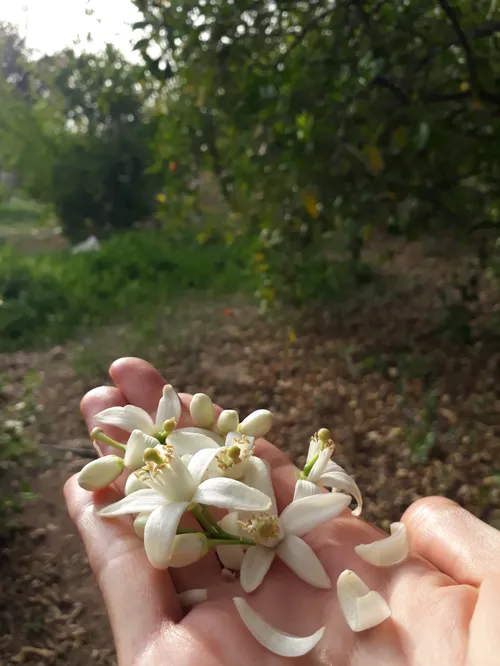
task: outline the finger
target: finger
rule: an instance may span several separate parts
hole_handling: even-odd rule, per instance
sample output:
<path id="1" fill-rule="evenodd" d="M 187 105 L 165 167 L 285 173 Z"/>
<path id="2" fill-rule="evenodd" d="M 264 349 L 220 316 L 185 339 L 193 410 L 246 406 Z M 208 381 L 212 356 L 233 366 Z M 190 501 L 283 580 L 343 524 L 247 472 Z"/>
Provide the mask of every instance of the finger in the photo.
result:
<path id="1" fill-rule="evenodd" d="M 85 420 L 89 432 L 98 425 L 110 437 L 120 442 L 126 442 L 129 435 L 122 430 L 113 426 L 106 425 L 102 426 L 96 422 L 95 417 L 98 413 L 110 407 L 117 406 L 124 406 L 126 402 L 125 396 L 115 387 L 103 386 L 91 390 L 81 399 L 80 408 L 81 412 Z M 104 454 L 111 454 L 120 455 L 119 451 L 99 441 L 99 446 Z"/>
<path id="2" fill-rule="evenodd" d="M 469 640 L 467 664 L 474 666 L 497 666 L 500 652 L 500 616 L 497 611 L 500 597 L 500 574 L 491 574 L 486 577 L 481 584 L 469 631 Z"/>
<path id="3" fill-rule="evenodd" d="M 492 527 L 484 523 L 454 502 L 444 497 L 429 497 L 417 501 L 406 511 L 402 519 L 407 528 L 412 550 L 459 583 L 475 585 L 479 585 L 486 575 L 495 571 L 500 572 L 500 533 Z"/>
<path id="4" fill-rule="evenodd" d="M 101 506 L 117 500 L 119 496 L 115 490 L 109 489 L 94 494 L 83 490 L 78 485 L 75 476 L 66 483 L 64 491 L 69 513 L 83 540 L 91 567 L 103 595 L 117 647 L 119 663 L 138 663 L 137 658 L 146 647 L 150 636 L 159 630 L 165 620 L 172 622 L 180 620 L 181 613 L 174 586 L 167 572 L 154 569 L 148 562 L 142 543 L 133 533 L 130 522 L 122 519 L 114 520 L 100 518 L 96 512 Z"/>
<path id="5" fill-rule="evenodd" d="M 121 391 L 129 403 L 140 407 L 151 414 L 155 413 L 164 387 L 167 382 L 151 364 L 141 359 L 133 357 L 124 357 L 114 362 L 110 367 L 109 374 L 116 385 Z M 185 394 L 179 394 L 182 406 L 182 412 L 179 427 L 191 425 L 191 418 L 189 412 L 189 404 L 192 397 Z"/>

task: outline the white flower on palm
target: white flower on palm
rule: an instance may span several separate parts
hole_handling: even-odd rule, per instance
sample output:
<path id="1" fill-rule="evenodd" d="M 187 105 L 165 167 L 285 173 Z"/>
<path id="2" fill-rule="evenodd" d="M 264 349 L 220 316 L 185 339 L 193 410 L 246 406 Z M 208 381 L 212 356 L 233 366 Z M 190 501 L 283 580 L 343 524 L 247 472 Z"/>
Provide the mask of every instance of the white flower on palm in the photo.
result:
<path id="1" fill-rule="evenodd" d="M 146 449 L 155 447 L 158 443 L 156 436 L 164 432 L 167 423 L 167 432 L 170 431 L 167 437 L 167 443 L 175 447 L 179 455 L 188 454 L 192 455 L 202 449 L 219 447 L 223 442 L 222 438 L 210 431 L 194 427 L 183 428 L 174 431 L 174 427 L 178 423 L 181 413 L 181 404 L 177 394 L 171 385 L 166 385 L 163 389 L 162 397 L 159 402 L 154 420 L 145 410 L 133 405 L 127 405 L 123 407 L 111 407 L 97 414 L 96 421 L 102 425 L 112 425 L 131 433 L 127 443 L 124 459 L 127 467 L 133 470 L 137 469 L 144 464 L 143 456 Z"/>
<path id="2" fill-rule="evenodd" d="M 165 422 L 175 419 L 178 423 L 181 413 L 181 404 L 177 394 L 171 385 L 165 385 L 158 406 L 154 421 L 148 412 L 134 405 L 128 405 L 121 407 L 112 407 L 104 410 L 96 415 L 95 420 L 102 425 L 112 425 L 131 433 L 136 429 L 147 435 L 153 436 L 163 431 Z"/>
<path id="3" fill-rule="evenodd" d="M 257 589 L 262 582 L 276 555 L 298 576 L 315 587 L 326 589 L 331 588 L 331 582 L 323 566 L 311 548 L 300 538 L 315 527 L 338 515 L 349 505 L 350 497 L 342 494 L 318 494 L 293 502 L 278 516 L 277 507 L 271 480 L 266 463 L 257 458 L 263 465 L 253 479 L 253 484 L 270 497 L 272 503 L 268 512 L 238 514 L 237 526 L 242 537 L 250 538 L 257 544 L 247 548 L 243 555 L 241 563 L 240 579 L 243 589 L 248 593 Z M 230 514 L 224 519 L 227 526 L 234 523 L 234 514 Z M 221 548 L 226 551 L 230 546 L 216 549 L 220 555 Z M 239 546 L 230 547 L 240 549 L 240 556 L 242 551 Z M 235 552 L 232 557 L 238 557 Z"/>
<path id="4" fill-rule="evenodd" d="M 330 460 L 332 454 L 334 450 L 334 445 L 327 430 L 319 431 L 319 436 L 312 436 L 310 443 L 305 468 L 313 463 L 306 477 L 298 479 L 295 487 L 294 500 L 301 499 L 312 495 L 321 493 L 321 488 L 329 488 L 342 491 L 352 496 L 357 501 L 357 507 L 353 512 L 353 516 L 360 516 L 362 509 L 362 497 L 360 489 L 352 477 L 348 475 L 342 467 Z"/>
<path id="5" fill-rule="evenodd" d="M 149 459 L 140 477 L 150 488 L 132 493 L 116 503 L 101 510 L 100 515 L 106 517 L 113 517 L 128 514 L 150 513 L 144 532 L 145 551 L 152 565 L 159 569 L 166 568 L 170 560 L 173 541 L 182 515 L 193 504 L 199 503 L 230 510 L 259 511 L 266 510 L 271 506 L 271 499 L 260 491 L 246 486 L 240 482 L 232 479 L 220 478 L 202 480 L 208 467 L 216 454 L 217 449 L 204 449 L 196 453 L 186 467 L 172 445 L 159 445 L 145 456 Z"/>

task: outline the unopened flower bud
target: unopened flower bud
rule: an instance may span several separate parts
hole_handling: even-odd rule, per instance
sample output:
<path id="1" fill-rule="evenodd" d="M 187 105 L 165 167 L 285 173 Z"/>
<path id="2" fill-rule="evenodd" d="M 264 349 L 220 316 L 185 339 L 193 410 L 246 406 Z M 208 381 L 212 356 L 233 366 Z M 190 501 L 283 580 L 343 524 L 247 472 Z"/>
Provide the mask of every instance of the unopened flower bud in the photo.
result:
<path id="1" fill-rule="evenodd" d="M 272 413 L 268 410 L 260 409 L 253 412 L 245 418 L 238 428 L 238 432 L 256 438 L 262 437 L 266 435 L 272 427 L 273 417 Z"/>
<path id="2" fill-rule="evenodd" d="M 134 474 L 130 474 L 126 482 L 124 490 L 126 496 L 143 489 L 147 489 L 148 487 L 143 481 Z"/>
<path id="3" fill-rule="evenodd" d="M 150 515 L 150 512 L 142 512 L 137 515 L 135 519 L 133 524 L 136 535 L 141 539 L 144 539 L 144 533 L 147 521 Z"/>
<path id="4" fill-rule="evenodd" d="M 223 410 L 219 416 L 216 427 L 218 432 L 224 437 L 230 432 L 237 431 L 239 423 L 239 418 L 238 413 L 234 410 Z"/>
<path id="5" fill-rule="evenodd" d="M 203 393 L 196 393 L 193 397 L 190 406 L 190 412 L 194 425 L 201 428 L 211 429 L 214 420 L 213 409 L 213 403 L 209 396 Z"/>
<path id="6" fill-rule="evenodd" d="M 82 469 L 78 476 L 78 482 L 81 487 L 89 491 L 96 491 L 106 487 L 118 478 L 122 473 L 124 466 L 124 460 L 114 455 L 108 455 L 90 462 Z"/>
<path id="7" fill-rule="evenodd" d="M 200 533 L 177 534 L 174 538 L 171 554 L 168 566 L 174 568 L 186 566 L 199 560 L 207 553 L 209 548 L 206 536 Z"/>

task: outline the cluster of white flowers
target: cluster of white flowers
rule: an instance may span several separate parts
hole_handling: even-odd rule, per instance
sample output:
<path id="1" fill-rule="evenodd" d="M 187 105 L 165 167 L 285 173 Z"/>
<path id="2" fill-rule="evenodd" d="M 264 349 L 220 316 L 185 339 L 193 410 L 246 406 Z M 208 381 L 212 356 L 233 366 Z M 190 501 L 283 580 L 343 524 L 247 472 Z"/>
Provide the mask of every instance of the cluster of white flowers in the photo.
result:
<path id="1" fill-rule="evenodd" d="M 126 446 L 114 441 L 96 427 L 91 436 L 122 451 L 124 456 L 106 455 L 86 465 L 79 475 L 79 485 L 88 490 L 99 490 L 114 482 L 126 469 L 130 472 L 125 484 L 125 498 L 99 511 L 101 516 L 111 518 L 127 514 L 133 514 L 136 534 L 142 539 L 150 564 L 159 569 L 185 566 L 198 561 L 213 547 L 226 572 L 239 572 L 241 587 L 248 594 L 260 587 L 276 555 L 298 576 L 312 586 L 323 589 L 332 588 L 330 579 L 320 560 L 302 537 L 314 528 L 347 511 L 352 499 L 358 504 L 352 514 L 359 516 L 362 508 L 361 493 L 354 480 L 340 467 L 330 460 L 334 447 L 329 430 L 322 428 L 312 437 L 304 469 L 298 473 L 293 501 L 278 513 L 269 464 L 255 454 L 254 440 L 266 435 L 273 424 L 271 411 L 259 409 L 240 422 L 236 410 L 223 410 L 215 423 L 213 403 L 207 395 L 198 392 L 189 404 L 193 427 L 177 428 L 182 410 L 179 398 L 171 385 L 166 385 L 154 421 L 146 411 L 131 405 L 107 409 L 96 416 L 98 424 L 116 426 L 130 433 Z M 347 623 L 353 631 L 362 631 L 375 626 L 391 615 L 387 604 L 377 592 L 371 591 L 355 573 L 345 570 L 337 580 L 338 599 Z M 248 629 L 262 645 L 281 656 L 299 656 L 313 649 L 322 637 L 324 628 L 307 637 L 289 636 L 272 627 L 240 597 L 233 599 L 237 611 Z M 391 525 L 391 536 L 371 544 L 356 546 L 356 553 L 365 561 L 378 566 L 391 566 L 404 560 L 409 549 L 406 532 L 401 522 Z M 181 604 L 187 606 L 207 600 L 207 590 L 189 590 L 180 595 Z M 183 528 L 179 523 L 187 511 L 198 519 L 199 530 Z M 218 522 L 210 512 L 211 507 L 228 511 Z"/>

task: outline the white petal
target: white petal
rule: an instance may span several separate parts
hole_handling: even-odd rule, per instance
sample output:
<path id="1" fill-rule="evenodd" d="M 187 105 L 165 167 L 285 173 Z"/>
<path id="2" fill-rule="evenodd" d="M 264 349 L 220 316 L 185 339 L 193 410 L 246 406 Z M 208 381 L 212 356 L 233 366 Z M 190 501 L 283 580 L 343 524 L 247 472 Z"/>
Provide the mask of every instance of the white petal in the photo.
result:
<path id="1" fill-rule="evenodd" d="M 144 542 L 145 550 L 149 560 L 154 567 L 160 569 L 164 569 L 168 566 L 171 555 L 172 546 L 178 525 L 181 518 L 189 505 L 189 502 L 172 502 L 174 503 L 164 504 L 153 511 L 150 516 L 147 522 L 144 535 Z"/>
<path id="2" fill-rule="evenodd" d="M 238 413 L 234 410 L 223 410 L 219 416 L 216 427 L 217 431 L 223 436 L 226 436 L 229 432 L 237 430 L 239 423 L 239 418 Z"/>
<path id="3" fill-rule="evenodd" d="M 302 536 L 307 533 L 315 527 L 338 515 L 347 508 L 350 502 L 350 497 L 339 493 L 323 493 L 316 495 L 307 497 L 293 502 L 286 507 L 280 516 L 280 520 L 285 534 L 293 534 L 297 536 Z"/>
<path id="4" fill-rule="evenodd" d="M 219 558 L 225 568 L 235 571 L 240 571 L 246 548 L 242 546 L 233 545 L 231 546 L 224 546 L 216 547 L 216 551 Z M 218 523 L 223 530 L 228 533 L 237 536 L 242 536 L 242 530 L 238 523 L 239 516 L 238 512 L 232 512 L 225 515 Z"/>
<path id="5" fill-rule="evenodd" d="M 168 568 L 176 568 L 183 567 L 198 561 L 207 553 L 209 549 L 206 536 L 201 533 L 188 533 L 186 534 L 179 534 L 174 537 L 170 557 L 168 564 Z"/>
<path id="6" fill-rule="evenodd" d="M 224 442 L 224 438 L 218 434 L 208 429 L 191 426 L 187 427 L 181 428 L 174 432 L 191 433 L 205 435 L 211 439 L 219 446 L 223 446 Z"/>
<path id="7" fill-rule="evenodd" d="M 144 465 L 144 453 L 147 448 L 155 448 L 158 444 L 158 440 L 140 430 L 135 429 L 131 434 L 127 442 L 124 458 L 125 465 L 132 470 L 136 470 Z"/>
<path id="8" fill-rule="evenodd" d="M 162 397 L 159 402 L 155 422 L 156 430 L 163 431 L 163 424 L 167 421 L 173 418 L 178 422 L 181 414 L 181 403 L 177 394 L 171 385 L 165 385 L 163 388 L 163 392 Z"/>
<path id="9" fill-rule="evenodd" d="M 138 514 L 135 519 L 133 524 L 134 530 L 136 534 L 139 538 L 144 539 L 144 533 L 146 525 L 148 519 L 151 514 L 148 512 L 143 512 Z"/>
<path id="10" fill-rule="evenodd" d="M 345 569 L 339 577 L 337 583 L 337 591 L 339 603 L 343 614 L 349 627 L 355 632 L 360 632 L 378 625 L 386 619 L 390 617 L 391 612 L 387 604 L 378 592 L 370 591 L 364 582 L 353 572 Z"/>
<path id="11" fill-rule="evenodd" d="M 251 593 L 259 587 L 270 568 L 275 556 L 275 550 L 271 548 L 267 548 L 260 545 L 248 547 L 243 559 L 240 574 L 240 582 L 243 589 L 246 593 Z"/>
<path id="12" fill-rule="evenodd" d="M 307 544 L 300 538 L 293 535 L 288 535 L 284 539 L 278 546 L 276 550 L 277 554 L 288 567 L 298 576 L 303 580 L 313 586 L 322 589 L 331 589 L 332 585 L 329 577 L 320 561 L 308 544 Z"/>
<path id="13" fill-rule="evenodd" d="M 362 544 L 355 547 L 355 551 L 363 560 L 373 565 L 384 567 L 396 565 L 406 559 L 409 549 L 409 545 L 407 533 L 405 525 L 400 522 L 390 524 L 391 536 L 369 544 Z"/>
<path id="14" fill-rule="evenodd" d="M 137 514 L 143 512 L 151 512 L 163 504 L 162 498 L 152 489 L 147 489 L 135 492 L 125 497 L 119 501 L 104 508 L 99 511 L 99 515 L 103 517 L 112 517 L 129 514 Z"/>
<path id="15" fill-rule="evenodd" d="M 207 395 L 203 393 L 196 393 L 192 399 L 189 407 L 194 426 L 209 429 L 212 427 L 214 420 L 213 404 L 211 398 Z"/>
<path id="16" fill-rule="evenodd" d="M 300 499 L 314 495 L 321 494 L 321 488 L 317 485 L 308 480 L 298 479 L 296 483 L 295 488 L 293 500 L 294 502 Z"/>
<path id="17" fill-rule="evenodd" d="M 232 445 L 236 445 L 241 446 L 242 439 L 246 444 L 245 448 L 250 452 L 254 449 L 255 437 L 243 434 L 236 431 L 232 431 L 227 434 L 225 438 L 224 445 L 226 448 L 230 448 Z"/>
<path id="18" fill-rule="evenodd" d="M 191 474 L 194 482 L 197 487 L 200 484 L 208 468 L 218 452 L 218 449 L 204 449 L 195 453 L 189 462 L 187 468 Z"/>
<path id="19" fill-rule="evenodd" d="M 248 459 L 243 480 L 245 484 L 262 492 L 270 498 L 272 504 L 268 512 L 274 515 L 277 514 L 276 500 L 271 477 L 270 466 L 266 461 L 256 456 L 252 456 Z"/>
<path id="20" fill-rule="evenodd" d="M 255 612 L 243 598 L 233 598 L 234 603 L 241 618 L 246 627 L 258 642 L 271 652 L 283 657 L 293 658 L 302 656 L 314 649 L 321 639 L 325 628 L 323 627 L 310 636 L 304 637 L 299 637 L 279 631 L 267 623 L 259 614 Z"/>
<path id="21" fill-rule="evenodd" d="M 362 497 L 360 489 L 352 477 L 346 473 L 344 469 L 332 461 L 329 461 L 325 472 L 320 478 L 320 484 L 328 488 L 335 488 L 351 495 L 356 501 L 358 505 L 356 509 L 352 512 L 354 516 L 360 516 L 362 509 Z"/>
<path id="22" fill-rule="evenodd" d="M 318 458 L 311 469 L 307 478 L 314 483 L 318 482 L 321 476 L 325 471 L 328 463 L 332 454 L 332 448 L 325 448 L 319 452 Z"/>
<path id="23" fill-rule="evenodd" d="M 236 480 L 225 478 L 213 478 L 205 481 L 198 487 L 193 497 L 192 501 L 220 508 L 226 508 L 230 510 L 265 511 L 271 507 L 271 500 L 263 493 L 255 489 L 251 488 Z"/>
<path id="24" fill-rule="evenodd" d="M 180 605 L 185 608 L 193 606 L 203 602 L 208 599 L 208 589 L 195 589 L 187 590 L 181 593 L 179 593 L 178 597 Z"/>
<path id="25" fill-rule="evenodd" d="M 120 428 L 125 431 L 130 432 L 137 429 L 150 434 L 154 433 L 154 424 L 148 413 L 144 410 L 133 405 L 127 405 L 124 407 L 112 407 L 102 411 L 95 416 L 96 422 L 103 425 L 113 425 Z"/>
<path id="26" fill-rule="evenodd" d="M 84 466 L 78 475 L 78 484 L 84 489 L 90 491 L 96 491 L 105 488 L 113 482 L 122 474 L 124 467 L 124 463 L 123 459 L 115 455 L 108 455 L 91 461 Z"/>
<path id="27" fill-rule="evenodd" d="M 312 437 L 310 441 L 307 457 L 306 464 L 309 464 L 319 451 L 321 447 L 321 441 L 317 437 Z"/>
<path id="28" fill-rule="evenodd" d="M 180 429 L 172 432 L 167 438 L 167 443 L 173 446 L 179 456 L 192 455 L 203 449 L 215 449 L 219 448 L 217 443 L 210 437 L 204 434 L 185 431 L 188 429 Z"/>
<path id="29" fill-rule="evenodd" d="M 125 490 L 124 488 L 125 495 L 129 495 L 138 491 L 139 490 L 148 489 L 148 486 L 133 473 L 129 475 L 125 484 Z"/>
<path id="30" fill-rule="evenodd" d="M 257 439 L 266 435 L 272 427 L 273 419 L 273 414 L 268 410 L 260 409 L 253 412 L 241 422 L 238 428 L 239 432 Z"/>

